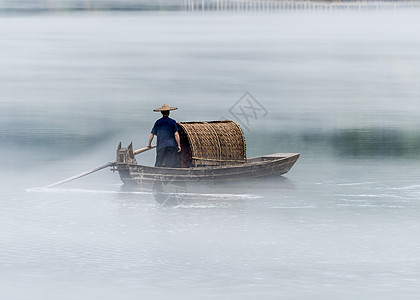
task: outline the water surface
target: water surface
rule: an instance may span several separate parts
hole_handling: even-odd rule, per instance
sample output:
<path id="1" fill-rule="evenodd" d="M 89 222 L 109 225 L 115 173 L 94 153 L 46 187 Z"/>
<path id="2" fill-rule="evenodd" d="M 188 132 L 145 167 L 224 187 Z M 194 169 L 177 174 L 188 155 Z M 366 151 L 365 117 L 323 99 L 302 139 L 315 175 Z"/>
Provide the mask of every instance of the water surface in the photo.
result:
<path id="1" fill-rule="evenodd" d="M 417 11 L 390 11 L 317 13 L 303 12 L 226 14 L 206 13 L 85 13 L 8 16 L 0 18 L 0 129 L 2 161 L 0 207 L 0 290 L 3 297 L 9 299 L 138 299 L 195 298 L 216 299 L 338 299 L 417 299 L 420 266 L 419 215 L 418 150 L 420 59 Z M 149 190 L 124 190 L 117 175 L 105 170 L 48 191 L 41 187 L 114 159 L 117 144 L 133 141 L 136 148 L 144 147 L 154 120 L 159 116 L 151 111 L 164 103 L 180 107 L 171 115 L 179 121 L 233 119 L 246 125 L 247 152 L 249 157 L 276 152 L 299 152 L 303 155 L 293 169 L 283 178 L 209 187 L 200 191 L 189 189 L 181 205 L 174 207 L 158 205 Z M 246 121 L 229 111 L 247 90 L 268 113 Z M 153 164 L 154 152 L 148 152 L 138 158 L 141 163 Z"/>

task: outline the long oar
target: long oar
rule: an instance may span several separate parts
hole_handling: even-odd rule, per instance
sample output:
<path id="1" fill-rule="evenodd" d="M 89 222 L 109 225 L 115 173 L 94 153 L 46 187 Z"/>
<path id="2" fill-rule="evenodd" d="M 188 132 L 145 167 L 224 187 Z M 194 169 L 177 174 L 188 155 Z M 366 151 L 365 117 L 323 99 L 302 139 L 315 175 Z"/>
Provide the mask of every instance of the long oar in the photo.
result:
<path id="1" fill-rule="evenodd" d="M 105 168 L 108 167 L 112 166 L 116 164 L 115 160 L 114 162 L 109 162 L 104 165 L 100 166 L 97 167 L 79 174 L 66 179 L 60 181 L 47 186 L 46 187 L 47 189 L 63 184 L 74 180 L 85 176 L 100 170 Z"/>
<path id="2" fill-rule="evenodd" d="M 114 162 L 109 162 L 105 164 L 86 171 L 79 174 L 60 181 L 44 187 L 48 189 L 65 183 L 66 183 L 85 176 L 93 173 L 103 169 L 109 167 L 116 165 L 116 161 L 112 161 Z M 153 145 L 155 146 L 141 148 L 134 151 L 132 152 L 136 155 L 149 150 L 156 147 L 156 145 Z"/>
<path id="3" fill-rule="evenodd" d="M 134 155 L 140 154 L 141 153 L 147 151 L 156 147 L 156 145 L 154 145 L 150 147 L 146 147 L 138 149 L 133 151 Z"/>

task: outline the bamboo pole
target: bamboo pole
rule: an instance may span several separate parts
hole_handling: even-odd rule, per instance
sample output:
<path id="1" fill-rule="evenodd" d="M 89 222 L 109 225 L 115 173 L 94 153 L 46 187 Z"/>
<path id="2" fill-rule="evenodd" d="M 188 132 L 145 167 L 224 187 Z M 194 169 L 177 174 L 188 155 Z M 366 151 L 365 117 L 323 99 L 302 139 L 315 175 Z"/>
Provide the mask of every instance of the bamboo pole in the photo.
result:
<path id="1" fill-rule="evenodd" d="M 155 146 L 157 145 L 154 145 L 150 147 L 146 147 L 138 149 L 133 151 L 134 155 L 136 155 L 146 151 L 150 150 L 157 147 Z"/>
<path id="2" fill-rule="evenodd" d="M 45 187 L 45 188 L 49 189 L 56 186 L 66 183 L 85 176 L 93 173 L 108 167 L 116 165 L 116 161 L 112 161 L 114 162 L 109 162 L 105 164 L 86 171 L 74 176 L 49 185 Z M 134 155 L 136 155 L 152 149 L 157 147 L 154 145 L 150 147 L 144 147 L 133 151 Z"/>

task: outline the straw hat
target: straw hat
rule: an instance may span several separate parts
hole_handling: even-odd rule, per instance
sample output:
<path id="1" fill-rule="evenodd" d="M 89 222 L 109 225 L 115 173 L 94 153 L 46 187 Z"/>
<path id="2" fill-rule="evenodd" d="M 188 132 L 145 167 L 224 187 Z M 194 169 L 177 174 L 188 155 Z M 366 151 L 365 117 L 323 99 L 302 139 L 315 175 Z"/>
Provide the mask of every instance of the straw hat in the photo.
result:
<path id="1" fill-rule="evenodd" d="M 159 108 L 153 109 L 154 112 L 169 111 L 179 109 L 176 107 L 170 107 L 166 104 L 163 105 L 163 106 Z"/>

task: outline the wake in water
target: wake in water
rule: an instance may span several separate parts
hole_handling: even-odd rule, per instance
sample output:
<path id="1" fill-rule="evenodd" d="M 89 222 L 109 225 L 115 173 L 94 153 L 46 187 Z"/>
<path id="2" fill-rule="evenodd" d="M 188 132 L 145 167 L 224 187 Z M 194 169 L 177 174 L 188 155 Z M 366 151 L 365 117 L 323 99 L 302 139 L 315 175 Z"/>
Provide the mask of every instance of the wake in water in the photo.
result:
<path id="1" fill-rule="evenodd" d="M 130 195 L 135 195 L 148 196 L 141 199 L 149 199 L 151 195 L 156 202 L 164 206 L 179 206 L 186 203 L 193 204 L 209 202 L 239 201 L 257 199 L 262 198 L 262 196 L 253 194 L 222 193 L 204 193 L 180 191 L 163 192 L 154 190 L 146 191 L 128 191 L 106 190 L 92 189 L 70 188 L 53 188 L 39 187 L 35 188 L 29 188 L 24 190 L 29 193 L 35 192 L 38 193 L 69 193 L 84 194 L 107 195 L 117 194 Z M 200 207 L 204 207 L 201 204 Z"/>

